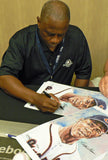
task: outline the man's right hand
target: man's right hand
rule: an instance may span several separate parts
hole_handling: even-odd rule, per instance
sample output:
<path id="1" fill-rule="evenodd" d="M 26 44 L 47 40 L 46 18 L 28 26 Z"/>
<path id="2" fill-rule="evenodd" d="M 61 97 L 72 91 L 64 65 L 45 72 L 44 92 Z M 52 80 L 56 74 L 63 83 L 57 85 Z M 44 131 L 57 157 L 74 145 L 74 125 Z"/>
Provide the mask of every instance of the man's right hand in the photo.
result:
<path id="1" fill-rule="evenodd" d="M 36 93 L 36 98 L 34 99 L 34 103 L 38 109 L 42 111 L 43 112 L 55 112 L 58 108 L 60 105 L 58 98 L 53 95 L 54 94 L 50 94 L 52 98 L 53 96 L 53 99 L 52 99 L 48 97 L 44 94 L 40 94 Z"/>

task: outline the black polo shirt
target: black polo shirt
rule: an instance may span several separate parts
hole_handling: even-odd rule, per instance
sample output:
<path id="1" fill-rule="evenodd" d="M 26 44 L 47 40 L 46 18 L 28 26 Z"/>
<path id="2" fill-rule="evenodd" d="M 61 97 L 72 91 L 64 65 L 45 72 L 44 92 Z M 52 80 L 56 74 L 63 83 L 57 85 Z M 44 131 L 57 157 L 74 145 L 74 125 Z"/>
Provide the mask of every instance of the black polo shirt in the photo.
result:
<path id="1" fill-rule="evenodd" d="M 91 59 L 88 45 L 85 37 L 81 30 L 78 27 L 70 25 L 69 26 L 68 30 L 65 36 L 63 52 L 61 55 L 59 62 L 56 67 L 52 76 L 49 72 L 47 68 L 44 63 L 43 60 L 42 55 L 41 57 L 39 47 L 37 44 L 36 33 L 36 29 L 37 25 L 33 25 L 25 28 L 19 31 L 11 38 L 9 42 L 9 46 L 5 53 L 3 57 L 2 62 L 0 69 L 0 75 L 12 75 L 16 77 L 22 81 L 22 83 L 27 84 L 38 84 L 40 85 L 45 81 L 51 80 L 55 82 L 66 84 L 70 84 L 73 76 L 73 73 L 75 73 L 77 78 L 80 79 L 89 79 L 91 74 L 92 65 L 91 64 Z M 57 54 L 58 54 L 57 49 L 54 52 L 54 53 L 50 51 L 44 43 L 40 40 L 40 42 L 43 48 L 44 53 L 47 59 L 51 69 L 52 71 L 52 66 L 54 65 Z M 61 44 L 57 46 L 59 48 Z"/>

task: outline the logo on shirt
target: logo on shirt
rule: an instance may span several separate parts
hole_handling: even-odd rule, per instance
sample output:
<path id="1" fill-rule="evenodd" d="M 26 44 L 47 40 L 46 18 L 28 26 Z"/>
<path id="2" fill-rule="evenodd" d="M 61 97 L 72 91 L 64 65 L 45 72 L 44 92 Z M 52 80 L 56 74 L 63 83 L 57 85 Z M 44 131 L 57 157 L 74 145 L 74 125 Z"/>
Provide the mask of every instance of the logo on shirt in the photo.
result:
<path id="1" fill-rule="evenodd" d="M 69 67 L 74 63 L 70 60 L 72 59 L 67 59 L 63 65 L 63 67 Z"/>

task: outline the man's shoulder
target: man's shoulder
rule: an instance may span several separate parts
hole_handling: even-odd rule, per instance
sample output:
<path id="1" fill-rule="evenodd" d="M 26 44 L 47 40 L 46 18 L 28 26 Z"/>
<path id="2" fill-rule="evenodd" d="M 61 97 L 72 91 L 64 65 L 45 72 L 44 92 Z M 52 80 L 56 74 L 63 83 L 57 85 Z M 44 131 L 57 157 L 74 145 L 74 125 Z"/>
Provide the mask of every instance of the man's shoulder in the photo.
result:
<path id="1" fill-rule="evenodd" d="M 66 35 L 67 39 L 70 39 L 71 41 L 78 42 L 79 41 L 80 42 L 84 40 L 85 38 L 85 36 L 82 30 L 78 27 L 74 25 L 69 25 L 68 30 Z"/>
<path id="2" fill-rule="evenodd" d="M 30 25 L 21 29 L 14 34 L 13 37 L 15 37 L 19 35 L 24 36 L 24 35 L 33 34 L 36 32 L 36 28 L 37 24 L 33 24 L 35 25 Z"/>
<path id="3" fill-rule="evenodd" d="M 30 25 L 26 27 L 25 27 L 18 31 L 32 32 L 36 31 L 37 24 L 33 24 L 35 25 Z"/>
<path id="4" fill-rule="evenodd" d="M 81 35 L 82 34 L 83 36 L 83 33 L 81 29 L 77 26 L 73 25 L 69 25 L 68 29 L 68 33 L 71 34 L 80 34 Z"/>

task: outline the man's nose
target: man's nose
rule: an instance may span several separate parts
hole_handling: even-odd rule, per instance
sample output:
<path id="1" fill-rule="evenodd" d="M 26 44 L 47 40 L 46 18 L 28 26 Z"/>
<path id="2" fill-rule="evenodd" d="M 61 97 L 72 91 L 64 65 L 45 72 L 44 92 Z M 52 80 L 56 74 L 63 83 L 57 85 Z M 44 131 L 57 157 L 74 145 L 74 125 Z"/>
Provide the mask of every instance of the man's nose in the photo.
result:
<path id="1" fill-rule="evenodd" d="M 62 40 L 62 38 L 57 35 L 56 35 L 52 38 L 51 42 L 55 44 L 59 44 Z"/>

